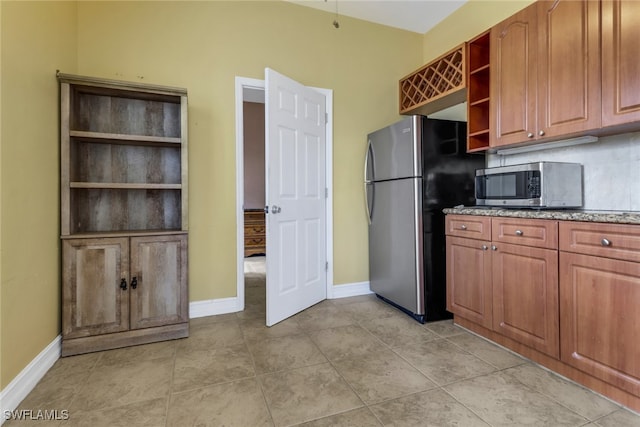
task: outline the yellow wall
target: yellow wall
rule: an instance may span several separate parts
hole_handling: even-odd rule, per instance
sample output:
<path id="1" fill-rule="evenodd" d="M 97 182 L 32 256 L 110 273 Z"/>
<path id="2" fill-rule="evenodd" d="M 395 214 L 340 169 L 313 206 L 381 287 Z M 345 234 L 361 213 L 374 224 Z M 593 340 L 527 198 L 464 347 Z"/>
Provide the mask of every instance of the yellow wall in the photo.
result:
<path id="1" fill-rule="evenodd" d="M 469 0 L 465 4 L 431 30 L 424 35 L 423 54 L 423 59 L 426 63 L 450 50 L 461 43 L 471 39 L 535 1 L 536 0 Z"/>
<path id="2" fill-rule="evenodd" d="M 80 2 L 78 6 L 78 71 L 82 74 L 186 87 L 189 93 L 189 230 L 189 280 L 191 301 L 236 296 L 235 142 L 234 77 L 239 76 L 262 79 L 265 67 L 270 67 L 307 85 L 334 89 L 334 283 L 339 284 L 368 280 L 367 224 L 363 206 L 362 167 L 367 133 L 398 119 L 397 81 L 422 63 L 422 35 L 342 17 L 338 31 L 332 25 L 334 15 L 286 2 Z"/>
<path id="3" fill-rule="evenodd" d="M 1 152 L 1 248 L 1 343 L 0 387 L 4 388 L 18 373 L 60 333 L 59 200 L 59 143 L 58 88 L 55 74 L 57 69 L 74 72 L 76 63 L 76 4 L 59 2 L 13 2 L 1 1 L 1 44 L 2 65 L 1 82 L 2 105 Z"/>

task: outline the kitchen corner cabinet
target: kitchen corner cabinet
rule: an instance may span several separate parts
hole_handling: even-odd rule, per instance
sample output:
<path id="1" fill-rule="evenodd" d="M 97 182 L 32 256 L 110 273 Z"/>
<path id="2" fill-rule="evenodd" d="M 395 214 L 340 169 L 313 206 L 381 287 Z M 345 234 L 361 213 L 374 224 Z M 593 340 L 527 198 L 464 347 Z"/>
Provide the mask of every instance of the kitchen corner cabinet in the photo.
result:
<path id="1" fill-rule="evenodd" d="M 602 0 L 602 127 L 619 125 L 634 124 L 633 130 L 640 129 L 640 84 L 640 60 L 640 7 L 640 2 L 628 0 L 622 1 Z"/>
<path id="2" fill-rule="evenodd" d="M 636 396 L 640 396 L 640 317 L 640 233 L 638 227 L 617 224 L 573 223 L 568 222 L 560 224 L 560 285 L 561 347 L 562 361 L 574 367 Z"/>
<path id="3" fill-rule="evenodd" d="M 188 336 L 187 239 L 188 228 L 187 98 L 186 90 L 181 89 L 62 74 L 57 74 L 60 84 L 61 174 L 62 302 L 62 356 Z"/>
<path id="4" fill-rule="evenodd" d="M 446 215 L 447 245 L 447 309 L 457 315 L 555 358 L 559 358 L 558 312 L 557 221 Z"/>
<path id="5" fill-rule="evenodd" d="M 556 1 L 538 1 L 495 26 L 491 30 L 491 93 L 493 117 L 495 130 L 492 134 L 491 146 L 496 147 L 579 133 L 599 128 L 601 124 L 600 71 L 600 21 L 599 2 L 587 0 L 581 1 L 560 0 Z"/>

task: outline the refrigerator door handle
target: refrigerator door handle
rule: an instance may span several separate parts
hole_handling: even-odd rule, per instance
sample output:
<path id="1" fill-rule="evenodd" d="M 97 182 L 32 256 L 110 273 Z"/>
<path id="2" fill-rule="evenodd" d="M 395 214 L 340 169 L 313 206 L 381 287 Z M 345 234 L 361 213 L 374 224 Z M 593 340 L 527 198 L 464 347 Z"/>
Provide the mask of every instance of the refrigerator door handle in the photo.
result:
<path id="1" fill-rule="evenodd" d="M 370 139 L 368 140 L 367 149 L 364 165 L 364 182 L 370 182 L 375 180 L 375 158 L 372 145 Z M 369 164 L 371 160 L 371 177 L 368 176 L 367 173 L 369 169 Z"/>
<path id="2" fill-rule="evenodd" d="M 368 223 L 370 226 L 372 223 L 372 219 L 373 211 L 375 203 L 375 184 L 366 182 L 364 183 L 365 203 L 365 207 L 367 215 Z M 371 208 L 369 208 L 369 190 L 370 186 L 372 191 L 371 196 Z"/>

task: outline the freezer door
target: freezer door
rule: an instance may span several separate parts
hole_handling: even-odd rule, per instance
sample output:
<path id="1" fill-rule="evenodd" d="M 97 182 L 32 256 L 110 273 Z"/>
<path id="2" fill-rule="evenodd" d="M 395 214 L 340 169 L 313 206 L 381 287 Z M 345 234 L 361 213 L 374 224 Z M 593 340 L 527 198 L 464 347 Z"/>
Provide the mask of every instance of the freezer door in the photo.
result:
<path id="1" fill-rule="evenodd" d="M 422 172 L 422 116 L 410 116 L 399 122 L 369 134 L 365 164 L 365 182 L 421 176 Z"/>
<path id="2" fill-rule="evenodd" d="M 369 259 L 370 287 L 373 292 L 418 315 L 424 314 L 424 302 L 423 247 L 423 235 L 421 201 L 422 183 L 420 177 L 389 181 L 377 182 L 370 186 L 375 193 L 375 200 L 370 211 L 369 240 Z"/>

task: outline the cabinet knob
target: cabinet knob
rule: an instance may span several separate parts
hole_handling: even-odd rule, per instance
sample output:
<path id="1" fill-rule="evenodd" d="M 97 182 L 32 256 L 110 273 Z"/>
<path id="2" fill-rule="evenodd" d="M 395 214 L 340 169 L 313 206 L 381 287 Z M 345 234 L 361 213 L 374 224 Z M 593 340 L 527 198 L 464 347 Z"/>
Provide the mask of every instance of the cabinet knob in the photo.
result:
<path id="1" fill-rule="evenodd" d="M 127 290 L 127 283 L 125 278 L 122 278 L 119 286 L 121 290 Z"/>
<path id="2" fill-rule="evenodd" d="M 467 230 L 467 226 L 463 224 L 464 225 L 461 225 L 460 229 L 463 230 Z"/>
<path id="3" fill-rule="evenodd" d="M 516 230 L 515 233 L 517 236 L 521 236 L 523 235 L 523 231 L 519 230 Z"/>
<path id="4" fill-rule="evenodd" d="M 531 132 L 527 134 L 528 139 L 529 138 L 533 138 L 534 134 Z"/>
<path id="5" fill-rule="evenodd" d="M 494 245 L 492 245 L 491 248 L 492 251 L 497 251 L 498 248 Z"/>
<path id="6" fill-rule="evenodd" d="M 488 246 L 486 245 L 482 245 L 481 249 L 484 251 L 488 250 Z"/>
<path id="7" fill-rule="evenodd" d="M 601 241 L 601 245 L 604 246 L 611 246 L 611 241 L 605 238 L 604 237 Z"/>
<path id="8" fill-rule="evenodd" d="M 540 130 L 539 132 L 539 136 L 544 136 L 545 134 L 544 130 Z"/>
<path id="9" fill-rule="evenodd" d="M 136 289 L 138 285 L 137 278 L 138 277 L 133 277 L 131 283 L 131 285 L 130 283 L 132 289 Z"/>

